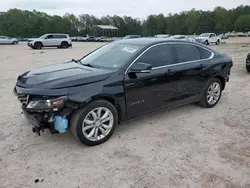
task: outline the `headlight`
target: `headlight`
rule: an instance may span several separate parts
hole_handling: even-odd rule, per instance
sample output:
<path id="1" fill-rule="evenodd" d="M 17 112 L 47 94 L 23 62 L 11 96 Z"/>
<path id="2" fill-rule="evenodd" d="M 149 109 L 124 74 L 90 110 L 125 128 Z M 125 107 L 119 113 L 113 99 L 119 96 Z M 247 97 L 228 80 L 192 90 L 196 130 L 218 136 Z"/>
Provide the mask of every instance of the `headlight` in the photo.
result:
<path id="1" fill-rule="evenodd" d="M 53 111 L 58 111 L 58 109 L 62 108 L 64 106 L 66 99 L 66 97 L 58 97 L 60 98 L 56 98 L 47 100 L 38 100 L 30 101 L 27 106 L 26 109 L 31 109 L 44 110 L 53 109 Z"/>

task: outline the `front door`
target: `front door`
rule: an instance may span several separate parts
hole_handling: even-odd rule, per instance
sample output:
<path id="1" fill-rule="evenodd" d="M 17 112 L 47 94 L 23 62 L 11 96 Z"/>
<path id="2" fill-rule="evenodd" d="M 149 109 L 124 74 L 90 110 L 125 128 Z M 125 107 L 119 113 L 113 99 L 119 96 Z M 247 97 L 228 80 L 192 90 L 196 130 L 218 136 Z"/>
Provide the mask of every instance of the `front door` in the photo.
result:
<path id="1" fill-rule="evenodd" d="M 214 43 L 217 42 L 216 37 L 216 35 L 214 34 L 210 34 L 210 43 Z"/>
<path id="2" fill-rule="evenodd" d="M 46 46 L 53 46 L 54 44 L 54 36 L 52 35 L 48 35 L 43 41 L 43 45 Z"/>
<path id="3" fill-rule="evenodd" d="M 135 117 L 167 106 L 172 102 L 171 99 L 173 99 L 176 93 L 176 89 L 175 84 L 172 80 L 172 73 L 168 71 L 167 65 L 173 64 L 177 62 L 176 54 L 172 45 L 168 44 L 161 44 L 153 47 L 149 49 L 134 62 L 135 63 L 141 62 L 144 63 L 151 64 L 153 68 L 150 73 L 130 73 L 129 68 L 125 75 L 124 82 L 126 97 L 127 114 L 129 118 Z"/>

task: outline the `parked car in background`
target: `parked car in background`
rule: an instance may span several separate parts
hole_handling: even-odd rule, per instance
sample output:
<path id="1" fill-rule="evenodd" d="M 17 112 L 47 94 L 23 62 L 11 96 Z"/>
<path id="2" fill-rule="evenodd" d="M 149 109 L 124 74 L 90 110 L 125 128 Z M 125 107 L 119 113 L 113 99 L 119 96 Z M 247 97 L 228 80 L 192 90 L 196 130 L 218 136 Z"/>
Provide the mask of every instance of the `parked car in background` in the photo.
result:
<path id="1" fill-rule="evenodd" d="M 65 48 L 72 47 L 72 42 L 70 36 L 66 34 L 58 34 L 54 33 L 56 34 L 46 34 L 38 38 L 29 39 L 28 42 L 28 46 L 34 49 L 42 49 L 44 47 L 50 47 Z"/>
<path id="2" fill-rule="evenodd" d="M 78 36 L 80 37 L 76 37 L 76 41 L 81 42 L 86 41 L 87 37 Z"/>
<path id="3" fill-rule="evenodd" d="M 219 45 L 221 41 L 221 38 L 215 35 L 217 34 L 214 33 L 205 33 L 201 34 L 198 38 L 197 36 L 196 41 L 202 43 L 206 45 L 208 45 L 212 43 L 217 44 L 215 45 Z"/>
<path id="4" fill-rule="evenodd" d="M 127 35 L 122 39 L 128 39 L 141 38 L 141 36 L 139 35 Z"/>
<path id="5" fill-rule="evenodd" d="M 171 36 L 168 34 L 159 34 L 154 36 L 157 38 L 169 38 Z"/>
<path id="6" fill-rule="evenodd" d="M 228 39 L 229 37 L 230 36 L 226 34 L 222 34 L 218 36 L 222 39 Z"/>
<path id="7" fill-rule="evenodd" d="M 169 38 L 173 39 L 186 40 L 193 42 L 195 42 L 195 38 L 191 37 L 192 36 L 178 35 L 174 35 Z"/>
<path id="8" fill-rule="evenodd" d="M 250 71 L 250 52 L 247 56 L 246 61 L 246 69 L 249 73 Z"/>
<path id="9" fill-rule="evenodd" d="M 75 42 L 76 40 L 77 42 L 77 37 L 71 37 L 71 40 Z"/>
<path id="10" fill-rule="evenodd" d="M 19 43 L 18 39 L 14 38 L 12 38 L 5 36 L 0 36 L 0 44 L 18 44 Z"/>
<path id="11" fill-rule="evenodd" d="M 69 128 L 74 137 L 84 144 L 92 146 L 100 144 L 109 139 L 115 130 L 116 125 L 125 120 L 165 108 L 170 108 L 190 103 L 197 103 L 206 108 L 213 108 L 219 101 L 226 84 L 229 80 L 230 71 L 233 64 L 231 58 L 223 55 L 201 44 L 180 40 L 173 40 L 150 38 L 141 38 L 143 39 L 123 40 L 114 41 L 88 54 L 81 59 L 63 63 L 52 65 L 24 73 L 18 77 L 14 92 L 21 103 L 24 114 L 34 127 L 33 131 L 40 135 L 40 131 L 47 129 L 53 133 L 65 133 Z"/>
<path id="12" fill-rule="evenodd" d="M 236 32 L 237 37 L 246 37 L 248 35 L 242 32 L 238 32 L 237 34 Z"/>
<path id="13" fill-rule="evenodd" d="M 86 41 L 89 42 L 94 42 L 95 41 L 95 37 L 93 36 L 88 36 L 87 38 L 86 36 Z"/>
<path id="14" fill-rule="evenodd" d="M 96 37 L 95 40 L 97 42 L 104 42 L 104 39 L 107 37 L 102 36 L 100 37 Z"/>

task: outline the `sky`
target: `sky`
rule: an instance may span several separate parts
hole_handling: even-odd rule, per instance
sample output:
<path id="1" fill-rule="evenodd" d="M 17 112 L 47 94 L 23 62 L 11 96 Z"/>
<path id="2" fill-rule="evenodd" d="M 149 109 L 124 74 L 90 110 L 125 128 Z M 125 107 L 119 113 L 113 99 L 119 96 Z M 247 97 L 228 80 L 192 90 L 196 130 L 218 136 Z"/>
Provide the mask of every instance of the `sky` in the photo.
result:
<path id="1" fill-rule="evenodd" d="M 186 11 L 194 8 L 200 10 L 213 10 L 217 6 L 221 6 L 227 9 L 235 8 L 240 5 L 250 5 L 250 0 L 185 0 L 6 0 L 1 2 L 0 11 L 6 11 L 12 8 L 17 8 L 27 10 L 31 10 L 35 9 L 39 11 L 45 12 L 52 15 L 63 15 L 67 12 L 75 14 L 77 16 L 81 14 L 92 14 L 99 17 L 106 15 L 117 15 L 121 16 L 125 15 L 130 16 L 137 18 L 145 18 L 151 14 L 157 14 L 162 13 L 167 16 L 170 13 L 178 13 L 182 11 Z"/>

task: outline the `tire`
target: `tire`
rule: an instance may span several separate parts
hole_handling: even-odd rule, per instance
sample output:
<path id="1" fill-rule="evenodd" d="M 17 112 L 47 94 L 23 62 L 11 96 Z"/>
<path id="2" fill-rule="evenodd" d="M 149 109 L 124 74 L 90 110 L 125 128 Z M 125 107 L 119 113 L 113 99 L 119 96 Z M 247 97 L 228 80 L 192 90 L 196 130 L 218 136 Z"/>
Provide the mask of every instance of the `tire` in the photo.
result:
<path id="1" fill-rule="evenodd" d="M 92 102 L 85 107 L 78 110 L 71 116 L 70 121 L 70 129 L 75 139 L 86 145 L 91 146 L 93 146 L 101 144 L 108 140 L 112 135 L 118 123 L 118 116 L 116 108 L 110 103 L 108 101 L 104 100 L 97 100 Z M 95 122 L 94 117 L 91 112 L 97 112 L 99 108 L 103 108 L 101 114 L 98 119 L 98 115 L 96 116 L 97 118 Z M 113 121 L 111 120 L 101 123 L 102 116 L 104 120 L 105 119 L 107 119 L 103 117 L 108 110 L 108 114 L 109 114 L 107 118 L 113 118 Z M 90 128 L 85 131 L 85 132 L 82 130 L 84 125 L 85 128 L 91 126 L 95 128 Z M 103 134 L 100 129 L 107 131 L 105 136 L 103 137 L 102 138 Z M 97 135 L 98 133 L 98 139 L 94 140 L 93 139 L 97 138 L 96 136 L 95 138 L 95 129 L 97 129 Z M 92 125 L 86 126 L 86 125 L 85 121 L 89 121 Z M 110 126 L 109 130 L 101 126 L 104 125 L 107 127 Z M 87 138 L 87 135 L 92 135 L 91 138 Z M 107 122 L 111 123 L 110 124 L 110 125 L 103 124 Z M 88 119 L 89 117 L 93 117 L 91 120 Z M 91 134 L 93 131 L 94 130 L 94 134 Z M 98 125 L 99 122 L 101 125 Z"/>
<path id="2" fill-rule="evenodd" d="M 246 65 L 246 69 L 248 73 L 249 72 L 250 74 L 250 65 Z"/>
<path id="3" fill-rule="evenodd" d="M 220 40 L 217 40 L 216 45 L 219 45 L 220 44 Z"/>
<path id="4" fill-rule="evenodd" d="M 205 42 L 205 45 L 209 45 L 209 43 L 207 39 Z"/>
<path id="5" fill-rule="evenodd" d="M 18 43 L 19 42 L 15 41 L 11 44 L 15 45 L 18 44 Z"/>
<path id="6" fill-rule="evenodd" d="M 216 106 L 219 101 L 221 97 L 222 91 L 222 85 L 221 81 L 217 78 L 214 78 L 210 79 L 207 83 L 203 94 L 202 97 L 201 101 L 198 103 L 203 107 L 207 108 L 211 108 L 215 106 Z M 213 84 L 218 84 L 219 86 L 219 92 L 214 93 L 215 96 L 216 94 L 216 98 L 213 98 L 214 99 L 213 103 L 211 102 L 210 104 L 208 97 L 208 95 L 209 89 L 211 93 L 211 88 Z M 216 99 L 216 102 L 215 100 Z"/>
<path id="7" fill-rule="evenodd" d="M 68 42 L 62 42 L 60 47 L 64 49 L 69 47 L 69 46 Z"/>
<path id="8" fill-rule="evenodd" d="M 34 44 L 34 48 L 37 49 L 42 49 L 43 45 L 41 42 L 37 42 Z"/>

